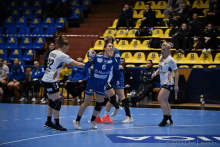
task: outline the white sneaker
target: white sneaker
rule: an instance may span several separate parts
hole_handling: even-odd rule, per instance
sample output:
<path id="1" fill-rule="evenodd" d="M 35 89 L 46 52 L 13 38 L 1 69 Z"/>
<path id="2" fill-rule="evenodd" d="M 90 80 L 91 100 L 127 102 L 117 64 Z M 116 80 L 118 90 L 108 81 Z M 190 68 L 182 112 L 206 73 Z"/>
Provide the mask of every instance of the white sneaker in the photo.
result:
<path id="1" fill-rule="evenodd" d="M 211 53 L 211 49 L 209 48 L 207 51 L 207 53 Z"/>
<path id="2" fill-rule="evenodd" d="M 118 112 L 122 110 L 122 107 L 119 106 L 119 109 L 114 109 L 114 110 L 111 115 L 112 116 L 116 116 Z"/>
<path id="3" fill-rule="evenodd" d="M 41 102 L 45 101 L 45 98 L 43 98 L 42 97 Z"/>
<path id="4" fill-rule="evenodd" d="M 81 102 L 80 98 L 77 98 L 77 102 Z"/>
<path id="5" fill-rule="evenodd" d="M 76 130 L 81 130 L 80 121 L 78 121 L 74 120 L 73 123 Z"/>
<path id="6" fill-rule="evenodd" d="M 202 53 L 207 53 L 207 51 L 205 47 L 202 51 Z"/>
<path id="7" fill-rule="evenodd" d="M 90 121 L 87 122 L 91 125 L 92 129 L 97 129 L 97 127 L 95 121 L 88 120 Z"/>
<path id="8" fill-rule="evenodd" d="M 24 97 L 20 99 L 20 101 L 24 101 L 26 99 Z"/>
<path id="9" fill-rule="evenodd" d="M 122 120 L 122 123 L 130 123 L 134 121 L 132 117 L 126 116 L 126 118 L 123 122 Z"/>
<path id="10" fill-rule="evenodd" d="M 115 28 L 114 35 L 116 35 L 117 31 Z"/>
<path id="11" fill-rule="evenodd" d="M 129 30 L 128 28 L 126 31 L 126 34 L 128 34 Z"/>
<path id="12" fill-rule="evenodd" d="M 36 100 L 36 98 L 32 98 L 32 100 L 30 101 L 35 102 Z"/>

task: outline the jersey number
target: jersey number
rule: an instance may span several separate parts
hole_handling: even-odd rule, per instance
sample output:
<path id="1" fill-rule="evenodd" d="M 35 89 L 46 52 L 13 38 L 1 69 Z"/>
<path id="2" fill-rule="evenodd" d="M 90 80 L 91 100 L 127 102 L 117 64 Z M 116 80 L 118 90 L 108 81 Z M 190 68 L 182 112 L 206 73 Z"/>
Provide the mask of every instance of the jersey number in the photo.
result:
<path id="1" fill-rule="evenodd" d="M 52 68 L 50 66 L 54 63 L 54 59 L 50 59 L 49 57 L 47 65 L 50 70 Z"/>

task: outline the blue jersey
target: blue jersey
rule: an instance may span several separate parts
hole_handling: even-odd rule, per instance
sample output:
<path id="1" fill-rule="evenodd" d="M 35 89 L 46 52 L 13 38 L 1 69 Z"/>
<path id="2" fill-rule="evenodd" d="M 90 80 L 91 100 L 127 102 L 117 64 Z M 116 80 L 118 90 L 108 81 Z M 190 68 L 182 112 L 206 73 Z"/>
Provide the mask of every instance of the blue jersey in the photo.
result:
<path id="1" fill-rule="evenodd" d="M 87 68 L 79 68 L 75 66 L 74 66 L 72 71 L 71 75 L 70 75 L 68 80 L 70 81 L 74 80 L 75 81 L 83 80 L 81 81 L 87 81 L 89 76 L 89 73 Z"/>
<path id="2" fill-rule="evenodd" d="M 20 65 L 17 66 L 17 68 L 14 64 L 11 71 L 11 73 L 12 73 L 10 78 L 8 79 L 13 80 L 14 80 L 14 79 L 18 81 L 21 81 L 27 79 L 25 78 L 25 74 L 24 67 Z"/>
<path id="3" fill-rule="evenodd" d="M 114 48 L 114 56 L 116 59 L 118 63 L 118 67 L 120 65 L 121 59 L 121 55 L 120 51 L 116 48 Z M 118 70 L 114 69 L 113 71 L 113 75 L 121 75 L 121 73 L 123 74 L 123 69 L 122 72 L 120 71 L 122 70 L 116 69 Z"/>
<path id="4" fill-rule="evenodd" d="M 40 82 L 44 74 L 44 68 L 42 68 L 36 69 L 36 68 L 32 70 L 31 73 L 31 80 L 36 79 L 38 79 Z"/>

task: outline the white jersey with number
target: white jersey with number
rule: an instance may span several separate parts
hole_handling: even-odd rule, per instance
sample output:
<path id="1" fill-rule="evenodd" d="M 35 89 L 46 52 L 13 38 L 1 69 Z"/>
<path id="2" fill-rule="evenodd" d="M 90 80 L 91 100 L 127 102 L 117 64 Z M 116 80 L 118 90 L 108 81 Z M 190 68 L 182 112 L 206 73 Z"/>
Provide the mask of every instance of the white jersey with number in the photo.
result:
<path id="1" fill-rule="evenodd" d="M 42 81 L 47 82 L 57 82 L 58 80 L 59 75 L 61 70 L 63 67 L 64 63 L 67 63 L 68 64 L 74 60 L 67 55 L 61 51 L 57 50 L 55 50 L 53 51 L 49 54 L 47 65 L 46 71 L 42 79 Z"/>
<path id="2" fill-rule="evenodd" d="M 160 79 L 161 85 L 174 85 L 173 72 L 175 70 L 177 70 L 177 65 L 174 59 L 170 56 L 169 55 L 166 59 L 162 59 L 162 55 L 159 59 L 159 63 Z"/>

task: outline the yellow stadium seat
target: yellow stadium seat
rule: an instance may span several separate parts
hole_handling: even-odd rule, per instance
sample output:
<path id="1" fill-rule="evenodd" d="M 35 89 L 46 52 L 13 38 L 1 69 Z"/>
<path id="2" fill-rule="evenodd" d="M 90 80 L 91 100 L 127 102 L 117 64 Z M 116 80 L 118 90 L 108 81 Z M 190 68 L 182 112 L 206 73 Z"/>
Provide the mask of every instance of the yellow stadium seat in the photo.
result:
<path id="1" fill-rule="evenodd" d="M 145 64 L 141 65 L 138 67 L 147 67 L 147 65 Z"/>
<path id="2" fill-rule="evenodd" d="M 146 4 L 149 3 L 151 4 L 151 9 L 157 9 L 157 5 L 156 5 L 155 1 L 147 1 Z"/>
<path id="3" fill-rule="evenodd" d="M 183 65 L 179 66 L 179 68 L 189 68 L 189 66 L 187 65 Z"/>
<path id="4" fill-rule="evenodd" d="M 165 32 L 164 38 L 165 37 L 170 37 L 169 34 L 171 29 L 167 29 Z"/>
<path id="5" fill-rule="evenodd" d="M 158 65 L 153 65 L 154 68 L 160 66 Z"/>
<path id="6" fill-rule="evenodd" d="M 126 67 L 135 67 L 135 65 L 131 64 L 127 64 Z"/>
<path id="7" fill-rule="evenodd" d="M 217 53 L 214 60 L 214 63 L 220 63 L 220 53 Z"/>
<path id="8" fill-rule="evenodd" d="M 166 9 L 167 5 L 166 1 L 158 1 L 157 6 L 156 4 L 156 9 Z"/>
<path id="9" fill-rule="evenodd" d="M 94 49 L 98 50 L 96 49 L 98 49 L 102 50 L 104 47 L 104 40 L 97 40 L 95 44 Z"/>
<path id="10" fill-rule="evenodd" d="M 193 68 L 203 68 L 203 66 L 201 65 L 194 65 Z"/>
<path id="11" fill-rule="evenodd" d="M 210 66 L 207 67 L 209 68 L 216 68 L 218 66 L 214 65 L 210 65 Z"/>
<path id="12" fill-rule="evenodd" d="M 136 25 L 135 28 L 139 28 L 141 24 L 141 19 L 139 19 L 136 21 Z"/>
<path id="13" fill-rule="evenodd" d="M 196 53 L 188 53 L 187 57 L 186 58 L 185 63 L 190 63 L 188 64 L 195 63 L 199 63 L 199 61 L 198 54 Z"/>
<path id="14" fill-rule="evenodd" d="M 187 0 L 186 3 L 189 7 L 191 5 L 189 1 Z"/>
<path id="15" fill-rule="evenodd" d="M 163 13 L 162 15 L 160 10 L 154 10 L 156 15 L 156 18 L 164 18 L 165 17 Z"/>
<path id="16" fill-rule="evenodd" d="M 142 42 L 144 43 L 141 44 L 141 49 L 146 50 L 150 49 L 150 48 L 149 44 L 150 40 L 146 40 Z"/>
<path id="17" fill-rule="evenodd" d="M 129 46 L 129 49 L 140 49 L 141 47 L 141 42 L 138 40 L 132 40 Z"/>
<path id="18" fill-rule="evenodd" d="M 83 61 L 84 63 L 88 62 L 88 57 L 86 53 L 84 60 Z"/>
<path id="19" fill-rule="evenodd" d="M 139 9 L 140 10 L 141 9 L 145 9 L 145 3 L 142 1 L 137 1 L 135 4 L 135 5 L 134 9 Z"/>
<path id="20" fill-rule="evenodd" d="M 123 54 L 122 52 L 121 58 L 124 58 L 126 63 L 133 63 L 133 58 L 131 53 L 129 52 L 124 52 Z"/>
<path id="21" fill-rule="evenodd" d="M 114 30 L 106 30 L 104 34 L 103 33 L 104 38 L 106 36 L 113 36 L 114 38 Z"/>
<path id="22" fill-rule="evenodd" d="M 129 44 L 127 40 L 120 40 L 119 42 L 115 47 L 120 50 L 121 49 L 128 49 L 129 48 Z"/>
<path id="23" fill-rule="evenodd" d="M 133 13 L 133 18 L 143 18 L 143 12 L 146 10 L 141 10 L 139 13 L 139 15 L 135 9 Z"/>
<path id="24" fill-rule="evenodd" d="M 210 10 L 208 9 L 204 9 L 203 12 L 204 16 L 206 16 L 208 11 Z"/>
<path id="25" fill-rule="evenodd" d="M 192 8 L 198 8 L 199 9 L 204 8 L 204 5 L 202 0 L 195 0 L 192 6 Z"/>
<path id="26" fill-rule="evenodd" d="M 161 29 L 154 29 L 152 33 L 152 36 L 155 37 L 164 37 L 163 30 Z"/>
<path id="27" fill-rule="evenodd" d="M 142 52 L 137 52 L 135 53 L 133 59 L 134 57 L 134 63 L 146 63 L 145 58 L 145 54 Z"/>
<path id="28" fill-rule="evenodd" d="M 138 18 L 138 15 L 136 10 L 133 10 L 133 18 Z"/>
<path id="29" fill-rule="evenodd" d="M 126 35 L 126 30 L 118 30 L 116 34 L 116 37 L 125 37 Z"/>
<path id="30" fill-rule="evenodd" d="M 204 5 L 208 5 L 209 7 L 210 3 L 210 0 L 206 0 L 204 4 Z"/>
<path id="31" fill-rule="evenodd" d="M 175 55 L 174 53 L 173 59 L 178 63 L 184 63 L 185 61 L 185 55 L 180 53 L 176 53 Z"/>
<path id="32" fill-rule="evenodd" d="M 159 54 L 156 52 L 152 52 L 148 54 L 147 60 L 152 60 L 153 63 L 159 63 Z"/>
<path id="33" fill-rule="evenodd" d="M 137 30 L 133 29 L 129 31 L 127 36 L 129 37 L 133 37 L 131 38 L 135 37 L 135 34 Z"/>
<path id="34" fill-rule="evenodd" d="M 111 27 L 108 28 L 111 29 L 115 29 L 117 25 L 118 21 L 118 19 L 115 19 Z"/>
<path id="35" fill-rule="evenodd" d="M 213 63 L 212 55 L 210 54 L 201 54 L 200 59 L 200 63 L 203 64 L 209 64 Z"/>

